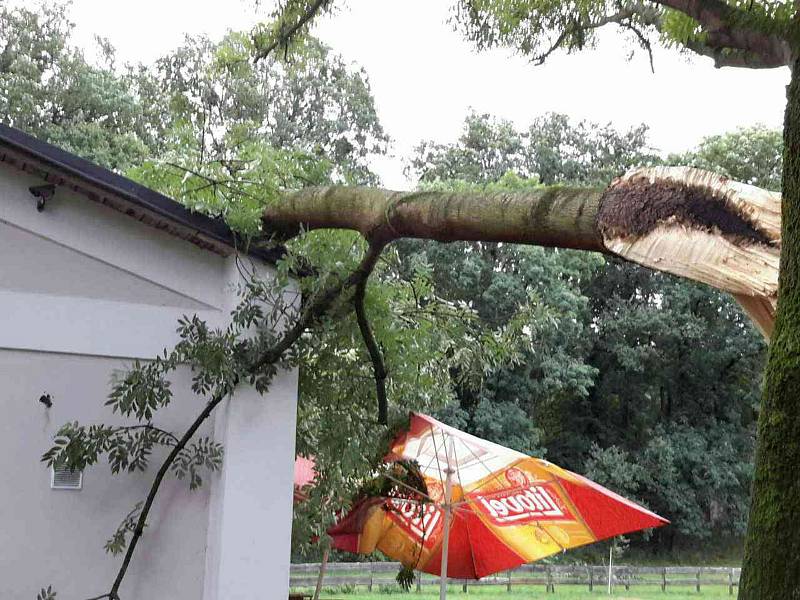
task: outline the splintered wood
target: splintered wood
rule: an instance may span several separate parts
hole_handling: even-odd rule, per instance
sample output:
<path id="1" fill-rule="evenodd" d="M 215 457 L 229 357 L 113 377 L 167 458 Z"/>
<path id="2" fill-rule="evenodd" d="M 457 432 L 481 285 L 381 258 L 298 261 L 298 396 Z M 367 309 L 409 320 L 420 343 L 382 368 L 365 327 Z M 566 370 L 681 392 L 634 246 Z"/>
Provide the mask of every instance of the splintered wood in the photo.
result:
<path id="1" fill-rule="evenodd" d="M 659 185 L 675 187 L 679 185 L 686 189 L 694 205 L 680 207 L 675 216 L 659 219 L 657 225 L 642 235 L 641 227 L 635 235 L 621 230 L 612 215 L 605 218 L 613 224 L 603 230 L 603 222 L 599 221 L 605 247 L 614 254 L 642 265 L 702 282 L 733 294 L 767 339 L 773 330 L 777 299 L 780 246 L 780 194 L 732 181 L 715 174 L 687 167 L 656 167 L 631 171 L 613 183 L 608 189 L 613 193 L 631 193 L 638 202 L 642 193 L 650 194 L 655 202 L 674 202 L 674 193 L 666 201 L 654 194 Z M 709 223 L 709 215 L 720 214 L 727 219 L 742 221 L 755 234 L 751 237 L 730 233 L 730 225 Z M 718 203 L 709 209 L 699 206 L 698 196 L 705 203 Z"/>

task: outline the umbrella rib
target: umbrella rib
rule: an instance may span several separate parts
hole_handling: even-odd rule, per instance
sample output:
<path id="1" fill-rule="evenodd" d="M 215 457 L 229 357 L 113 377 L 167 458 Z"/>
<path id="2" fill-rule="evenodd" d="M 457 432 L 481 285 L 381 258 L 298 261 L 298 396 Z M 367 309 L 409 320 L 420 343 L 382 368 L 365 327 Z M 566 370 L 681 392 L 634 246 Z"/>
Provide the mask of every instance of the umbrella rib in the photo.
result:
<path id="1" fill-rule="evenodd" d="M 504 484 L 500 478 L 499 472 L 491 470 L 474 451 L 468 444 L 462 440 L 458 439 L 469 451 L 473 456 L 486 470 L 489 475 L 491 475 L 491 480 L 495 480 L 502 485 Z M 474 488 L 472 491 L 478 488 Z M 463 485 L 462 490 L 463 492 Z"/>
<path id="2" fill-rule="evenodd" d="M 444 430 L 440 429 L 440 433 L 442 438 L 442 443 L 445 454 L 447 461 L 447 470 L 445 473 L 446 476 L 447 471 L 453 471 L 453 467 L 451 464 L 451 460 L 450 453 L 447 447 L 447 436 L 449 435 Z M 454 436 L 450 436 L 451 438 Z"/>
<path id="3" fill-rule="evenodd" d="M 432 502 L 434 502 L 432 498 L 428 494 L 424 493 L 417 489 L 399 480 L 388 474 L 387 473 L 386 478 L 395 483 L 401 486 L 406 488 L 415 493 L 423 496 Z"/>
<path id="4" fill-rule="evenodd" d="M 435 460 L 437 459 L 436 455 L 434 454 L 425 466 L 424 471 L 421 468 L 421 472 L 427 472 L 430 468 Z"/>
<path id="5" fill-rule="evenodd" d="M 463 482 L 461 478 L 460 472 L 460 468 L 456 470 L 456 475 L 458 479 L 459 485 L 461 489 L 462 497 L 465 495 Z M 458 439 L 463 445 L 463 440 Z"/>
<path id="6" fill-rule="evenodd" d="M 443 479 L 442 474 L 441 464 L 439 460 L 438 449 L 436 445 L 436 441 L 435 430 L 433 426 L 434 425 L 430 425 L 431 438 L 434 448 L 434 456 L 436 460 L 438 472 L 439 472 L 439 478 L 441 482 Z"/>

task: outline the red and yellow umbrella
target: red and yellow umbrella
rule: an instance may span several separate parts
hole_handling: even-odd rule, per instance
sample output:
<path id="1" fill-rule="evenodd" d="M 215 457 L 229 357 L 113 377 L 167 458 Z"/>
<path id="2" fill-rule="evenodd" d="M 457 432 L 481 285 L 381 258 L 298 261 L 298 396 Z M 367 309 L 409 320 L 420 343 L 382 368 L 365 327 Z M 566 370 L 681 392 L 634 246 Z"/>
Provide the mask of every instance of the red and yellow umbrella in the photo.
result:
<path id="1" fill-rule="evenodd" d="M 409 430 L 396 437 L 386 461 L 414 460 L 419 465 L 428 494 L 407 497 L 367 498 L 357 503 L 348 514 L 329 530 L 335 548 L 365 554 L 378 550 L 409 567 L 443 577 L 443 587 L 447 576 L 476 579 L 572 548 L 633 531 L 666 525 L 667 520 L 583 477 L 550 463 L 481 439 L 446 425 L 426 415 L 412 413 Z"/>

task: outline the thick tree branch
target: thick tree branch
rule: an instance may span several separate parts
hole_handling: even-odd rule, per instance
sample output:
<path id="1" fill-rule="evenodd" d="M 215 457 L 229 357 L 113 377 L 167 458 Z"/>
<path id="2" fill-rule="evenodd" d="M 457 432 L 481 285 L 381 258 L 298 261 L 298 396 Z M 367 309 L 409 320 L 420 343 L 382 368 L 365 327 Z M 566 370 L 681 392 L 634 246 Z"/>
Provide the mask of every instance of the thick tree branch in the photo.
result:
<path id="1" fill-rule="evenodd" d="M 357 230 L 366 238 L 387 242 L 402 238 L 432 239 L 445 242 L 461 240 L 523 243 L 554 247 L 571 248 L 603 252 L 605 248 L 596 225 L 596 215 L 603 189 L 554 187 L 515 193 L 471 193 L 434 191 L 414 192 L 395 192 L 372 188 L 333 186 L 322 188 L 307 188 L 289 195 L 265 209 L 262 220 L 265 232 L 291 238 L 304 230 L 328 228 Z"/>
<path id="2" fill-rule="evenodd" d="M 265 232 L 288 237 L 309 229 L 334 228 L 358 230 L 365 238 L 387 242 L 404 237 L 445 241 L 508 242 L 613 253 L 632 262 L 699 281 L 733 294 L 768 336 L 774 319 L 780 242 L 780 195 L 743 184 L 735 183 L 709 172 L 683 167 L 660 167 L 632 171 L 605 189 L 552 187 L 516 193 L 498 193 L 426 191 L 413 193 L 354 187 L 309 188 L 292 193 L 265 209 L 262 220 Z"/>
<path id="3" fill-rule="evenodd" d="M 724 61 L 721 56 L 717 60 L 718 66 L 743 66 L 758 65 L 762 68 L 785 66 L 791 64 L 792 52 L 788 39 L 775 33 L 768 33 L 747 24 L 753 17 L 745 11 L 722 0 L 654 0 L 655 4 L 676 10 L 691 17 L 699 23 L 706 35 L 706 43 L 692 42 L 687 47 L 706 56 L 712 51 L 735 50 L 734 55 L 739 60 Z M 753 55 L 745 61 L 742 54 Z M 740 60 L 744 64 L 736 64 Z"/>
<path id="4" fill-rule="evenodd" d="M 373 368 L 378 408 L 378 423 L 382 425 L 388 425 L 388 403 L 385 383 L 388 375 L 383 356 L 374 336 L 367 318 L 365 308 L 365 301 L 367 278 L 364 278 L 355 288 L 353 300 L 357 322 L 371 361 Z"/>
<path id="5" fill-rule="evenodd" d="M 783 58 L 775 58 L 771 56 L 763 56 L 744 51 L 735 51 L 718 47 L 713 47 L 697 41 L 689 40 L 684 45 L 693 52 L 699 55 L 712 58 L 714 62 L 714 66 L 718 68 L 728 67 L 739 68 L 762 69 L 769 69 L 784 66 Z"/>

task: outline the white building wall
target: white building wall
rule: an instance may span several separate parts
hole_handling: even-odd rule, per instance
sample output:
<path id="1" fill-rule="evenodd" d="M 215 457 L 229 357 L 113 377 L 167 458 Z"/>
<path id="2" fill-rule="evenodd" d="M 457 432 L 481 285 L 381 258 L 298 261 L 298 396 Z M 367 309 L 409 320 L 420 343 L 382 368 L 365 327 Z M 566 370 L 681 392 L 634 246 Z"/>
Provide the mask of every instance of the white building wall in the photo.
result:
<path id="1" fill-rule="evenodd" d="M 178 316 L 195 313 L 214 324 L 224 324 L 234 300 L 236 271 L 232 258 L 222 258 L 59 187 L 43 213 L 38 213 L 27 188 L 42 182 L 0 165 L 0 396 L 4 417 L 0 423 L 0 599 L 33 598 L 40 587 L 52 584 L 62 598 L 78 598 L 107 592 L 121 559 L 106 554 L 101 547 L 128 511 L 146 495 L 158 461 L 149 472 L 112 476 L 105 462 L 86 471 L 82 491 L 50 490 L 48 470 L 38 461 L 59 426 L 68 421 L 118 423 L 104 403 L 112 373 L 136 359 L 148 359 L 174 343 Z M 223 474 L 207 477 L 203 488 L 191 493 L 186 482 L 168 481 L 163 487 L 124 586 L 125 598 L 184 600 L 285 597 L 288 581 L 294 440 L 297 387 L 296 373 L 283 373 L 264 398 L 244 387 L 214 421 L 207 424 L 199 435 L 212 435 L 227 446 Z M 190 393 L 187 372 L 176 376 L 174 402 L 158 416 L 157 425 L 180 432 L 201 409 L 204 401 Z M 49 410 L 37 400 L 44 391 L 52 394 L 54 405 Z"/>
<path id="2" fill-rule="evenodd" d="M 82 423 L 119 422 L 102 403 L 108 392 L 108 378 L 113 369 L 125 367 L 127 360 L 42 352 L 4 350 L 0 352 L 0 400 L 3 406 L 3 417 L 0 421 L 0 471 L 3 475 L 0 493 L 0 599 L 33 600 L 39 588 L 52 584 L 61 598 L 84 598 L 108 591 L 121 559 L 104 553 L 103 545 L 129 510 L 146 496 L 153 473 L 112 476 L 106 462 L 85 471 L 82 491 L 50 490 L 50 473 L 38 459 L 52 443 L 53 434 L 62 423 L 77 420 Z M 191 493 L 185 483 L 169 480 L 164 486 L 126 582 L 124 597 L 132 599 L 194 599 L 201 598 L 209 487 Z M 188 394 L 178 394 L 173 405 L 159 417 L 159 425 L 178 428 L 200 403 Z M 47 409 L 37 399 L 45 390 L 53 396 L 53 408 Z M 176 389 L 184 388 L 183 382 L 176 380 Z"/>

